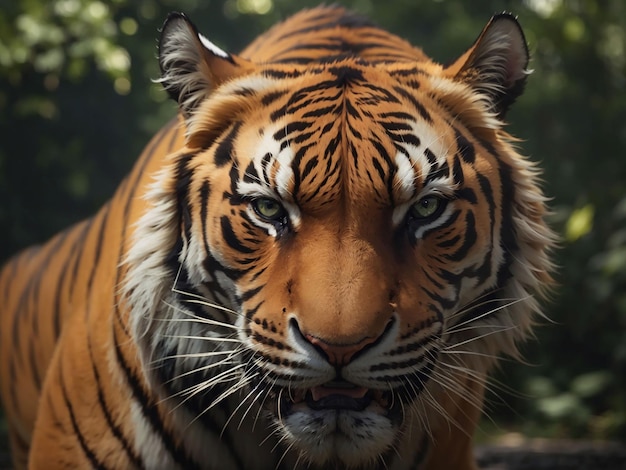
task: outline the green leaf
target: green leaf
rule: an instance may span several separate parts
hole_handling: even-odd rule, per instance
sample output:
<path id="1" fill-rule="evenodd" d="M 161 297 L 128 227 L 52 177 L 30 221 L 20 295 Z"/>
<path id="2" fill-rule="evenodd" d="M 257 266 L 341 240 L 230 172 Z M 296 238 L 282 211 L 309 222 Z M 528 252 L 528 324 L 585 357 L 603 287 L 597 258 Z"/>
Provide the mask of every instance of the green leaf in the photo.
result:
<path id="1" fill-rule="evenodd" d="M 593 222 L 595 210 L 593 204 L 588 204 L 573 211 L 566 224 L 565 231 L 565 237 L 570 242 L 574 242 L 590 232 L 593 228 Z"/>

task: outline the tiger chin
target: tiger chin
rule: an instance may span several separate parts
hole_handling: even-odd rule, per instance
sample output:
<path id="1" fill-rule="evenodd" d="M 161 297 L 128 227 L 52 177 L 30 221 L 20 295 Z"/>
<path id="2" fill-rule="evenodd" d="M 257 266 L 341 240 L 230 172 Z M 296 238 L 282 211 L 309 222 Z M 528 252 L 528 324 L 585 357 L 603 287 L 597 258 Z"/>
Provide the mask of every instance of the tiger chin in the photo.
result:
<path id="1" fill-rule="evenodd" d="M 487 374 L 501 354 L 518 357 L 516 345 L 528 336 L 551 281 L 553 235 L 544 220 L 547 210 L 536 166 L 516 151 L 513 138 L 505 130 L 505 113 L 522 92 L 528 75 L 528 49 L 519 23 L 509 13 L 496 14 L 465 53 L 445 68 L 430 59 L 419 49 L 340 7 L 321 7 L 299 13 L 260 36 L 239 55 L 230 54 L 209 41 L 184 14 L 172 13 L 164 24 L 159 45 L 160 83 L 179 106 L 179 116 L 157 133 L 110 201 L 94 216 L 10 260 L 0 273 L 1 310 L 0 375 L 15 468 L 356 469 L 473 469 L 472 440 L 481 412 Z"/>

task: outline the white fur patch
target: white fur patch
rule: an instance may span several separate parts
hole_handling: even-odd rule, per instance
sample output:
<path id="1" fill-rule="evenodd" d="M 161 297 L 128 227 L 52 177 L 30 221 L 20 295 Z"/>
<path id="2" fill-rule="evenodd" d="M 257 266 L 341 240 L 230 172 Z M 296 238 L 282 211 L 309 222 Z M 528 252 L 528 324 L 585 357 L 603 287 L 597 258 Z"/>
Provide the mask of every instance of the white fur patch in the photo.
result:
<path id="1" fill-rule="evenodd" d="M 131 412 L 130 420 L 134 423 L 135 431 L 135 448 L 139 450 L 146 468 L 151 468 L 155 469 L 162 468 L 177 468 L 176 464 L 173 460 L 171 455 L 165 448 L 161 439 L 154 431 L 143 413 L 140 405 L 133 401 L 130 406 Z"/>
<path id="2" fill-rule="evenodd" d="M 221 57 L 225 59 L 229 59 L 230 55 L 218 47 L 204 36 L 202 34 L 198 34 L 198 38 L 204 47 L 208 50 L 213 54 L 217 56 Z"/>

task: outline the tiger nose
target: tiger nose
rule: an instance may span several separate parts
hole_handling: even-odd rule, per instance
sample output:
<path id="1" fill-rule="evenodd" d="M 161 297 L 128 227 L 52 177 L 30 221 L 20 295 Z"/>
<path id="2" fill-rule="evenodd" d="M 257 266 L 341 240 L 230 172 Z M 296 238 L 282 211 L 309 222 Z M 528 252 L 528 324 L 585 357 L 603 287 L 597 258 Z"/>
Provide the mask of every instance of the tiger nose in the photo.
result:
<path id="1" fill-rule="evenodd" d="M 336 367 L 346 366 L 354 357 L 358 353 L 364 350 L 369 346 L 376 342 L 378 338 L 373 338 L 367 337 L 362 339 L 356 343 L 350 344 L 333 344 L 315 336 L 309 334 L 305 334 L 304 337 L 309 342 L 319 351 L 324 355 L 329 363 Z"/>

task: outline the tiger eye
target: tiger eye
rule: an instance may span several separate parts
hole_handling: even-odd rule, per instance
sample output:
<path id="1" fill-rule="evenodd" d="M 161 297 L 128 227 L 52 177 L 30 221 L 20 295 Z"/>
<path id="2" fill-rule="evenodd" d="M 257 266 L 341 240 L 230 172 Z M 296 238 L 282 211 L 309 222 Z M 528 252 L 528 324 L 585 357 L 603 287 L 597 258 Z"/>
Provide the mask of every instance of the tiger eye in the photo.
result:
<path id="1" fill-rule="evenodd" d="M 253 201 L 253 207 L 256 213 L 261 217 L 265 219 L 274 221 L 282 219 L 285 215 L 285 211 L 281 204 L 275 200 L 270 198 L 260 198 Z"/>
<path id="2" fill-rule="evenodd" d="M 443 208 L 444 202 L 440 197 L 434 196 L 426 196 L 415 203 L 412 207 L 411 212 L 413 216 L 417 219 L 426 219 L 434 216 Z"/>

